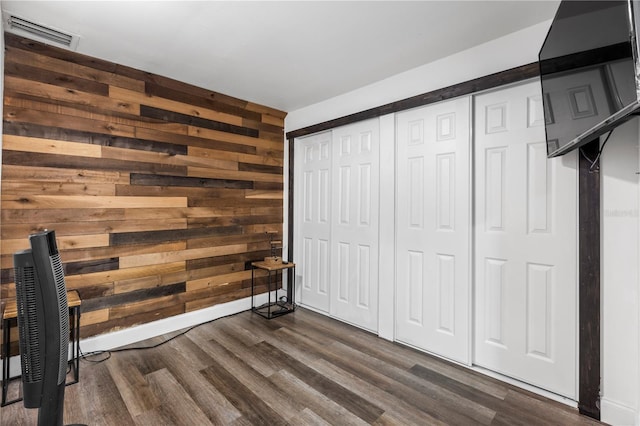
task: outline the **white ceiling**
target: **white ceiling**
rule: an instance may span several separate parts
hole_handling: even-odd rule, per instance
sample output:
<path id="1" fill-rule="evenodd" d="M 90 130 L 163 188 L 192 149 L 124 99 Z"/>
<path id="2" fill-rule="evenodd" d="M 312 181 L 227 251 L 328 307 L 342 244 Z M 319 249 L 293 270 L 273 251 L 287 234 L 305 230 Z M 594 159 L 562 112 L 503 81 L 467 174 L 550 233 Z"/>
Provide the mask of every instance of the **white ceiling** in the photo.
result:
<path id="1" fill-rule="evenodd" d="M 11 1 L 1 0 L 2 10 L 43 25 L 79 35 L 78 52 L 176 79 L 219 92 L 286 111 L 292 111 L 346 92 L 552 18 L 559 4 L 559 0 L 539 1 L 351 1 L 283 1 Z"/>

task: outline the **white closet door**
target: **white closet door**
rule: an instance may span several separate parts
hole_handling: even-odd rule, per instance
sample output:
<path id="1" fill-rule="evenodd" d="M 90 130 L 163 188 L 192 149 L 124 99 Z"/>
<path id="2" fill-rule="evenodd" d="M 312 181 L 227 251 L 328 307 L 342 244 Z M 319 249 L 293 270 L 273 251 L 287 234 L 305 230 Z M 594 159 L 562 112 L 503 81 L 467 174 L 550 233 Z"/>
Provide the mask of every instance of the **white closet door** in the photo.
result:
<path id="1" fill-rule="evenodd" d="M 372 331 L 377 331 L 378 325 L 378 235 L 379 193 L 379 127 L 378 120 L 371 120 L 338 128 L 333 130 L 333 144 L 332 148 L 333 164 L 331 231 L 331 283 L 330 312 L 332 316 Z"/>
<path id="2" fill-rule="evenodd" d="M 470 291 L 471 287 L 470 268 L 470 98 L 461 98 L 397 114 L 397 279 L 396 340 L 464 363 L 470 363 Z"/>
<path id="3" fill-rule="evenodd" d="M 295 219 L 297 235 L 295 248 L 297 267 L 301 279 L 298 284 L 300 288 L 300 303 L 309 307 L 329 313 L 329 301 L 331 210 L 331 131 L 296 140 L 295 158 L 296 194 L 297 202 L 296 206 Z"/>
<path id="4" fill-rule="evenodd" d="M 476 245 L 475 270 L 475 364 L 574 399 L 576 395 L 576 342 L 577 182 L 576 159 L 575 153 L 548 161 L 546 154 L 543 112 L 539 83 L 535 82 L 476 96 L 475 107 L 475 190 Z"/>

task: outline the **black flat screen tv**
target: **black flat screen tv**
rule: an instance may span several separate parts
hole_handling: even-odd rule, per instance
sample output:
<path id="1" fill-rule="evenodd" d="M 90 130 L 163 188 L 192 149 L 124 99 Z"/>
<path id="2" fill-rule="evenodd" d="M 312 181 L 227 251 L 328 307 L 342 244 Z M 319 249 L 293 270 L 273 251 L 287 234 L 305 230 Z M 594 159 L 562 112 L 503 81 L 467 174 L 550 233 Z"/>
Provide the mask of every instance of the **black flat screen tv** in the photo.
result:
<path id="1" fill-rule="evenodd" d="M 593 140 L 638 114 L 640 109 L 640 42 L 638 33 L 640 18 L 640 0 L 580 1 L 562 0 L 539 54 L 540 75 L 542 88 L 548 158 L 564 154 Z"/>

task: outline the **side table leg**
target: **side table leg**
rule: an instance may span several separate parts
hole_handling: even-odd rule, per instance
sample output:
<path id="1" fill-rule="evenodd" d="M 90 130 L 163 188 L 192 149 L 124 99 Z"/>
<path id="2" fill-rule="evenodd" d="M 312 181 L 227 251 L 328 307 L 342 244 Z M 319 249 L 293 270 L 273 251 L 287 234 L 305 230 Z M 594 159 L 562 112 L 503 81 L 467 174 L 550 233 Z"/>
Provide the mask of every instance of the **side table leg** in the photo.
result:
<path id="1" fill-rule="evenodd" d="M 295 270 L 295 268 L 294 268 L 287 269 L 287 279 L 288 277 L 287 284 L 287 299 L 288 303 L 292 303 L 293 297 L 293 287 L 291 275 L 291 270 Z"/>
<path id="2" fill-rule="evenodd" d="M 288 274 L 292 275 L 289 280 L 291 285 L 290 288 L 290 296 L 288 293 L 289 301 L 290 305 L 291 303 L 292 310 L 295 310 L 296 305 L 295 302 L 295 266 L 289 270 Z"/>
<path id="3" fill-rule="evenodd" d="M 254 300 L 254 275 L 255 267 L 252 266 L 251 273 L 251 310 L 253 311 L 255 307 Z"/>
<path id="4" fill-rule="evenodd" d="M 271 271 L 268 271 L 268 284 L 267 289 L 268 297 L 267 318 L 271 318 L 272 317 L 271 312 L 271 288 L 272 278 L 271 280 L 272 275 Z"/>
<path id="5" fill-rule="evenodd" d="M 79 381 L 79 377 L 80 355 L 80 348 L 79 344 L 80 336 L 80 322 L 81 316 L 80 307 L 78 307 L 77 310 L 77 315 L 76 322 L 77 320 L 76 331 L 76 355 L 75 353 L 76 359 L 76 380 Z"/>
<path id="6" fill-rule="evenodd" d="M 1 405 L 5 407 L 7 397 L 9 380 L 10 368 L 9 348 L 10 342 L 10 320 L 3 320 L 2 324 L 3 332 L 3 338 L 2 359 L 3 365 L 2 388 L 2 398 Z"/>
<path id="7" fill-rule="evenodd" d="M 73 359 L 72 360 L 72 365 L 74 381 L 71 383 L 77 383 L 79 380 L 79 366 L 80 362 L 79 351 L 79 341 L 80 319 L 80 308 L 75 306 L 72 310 L 72 326 L 71 335 L 72 347 L 71 345 Z"/>

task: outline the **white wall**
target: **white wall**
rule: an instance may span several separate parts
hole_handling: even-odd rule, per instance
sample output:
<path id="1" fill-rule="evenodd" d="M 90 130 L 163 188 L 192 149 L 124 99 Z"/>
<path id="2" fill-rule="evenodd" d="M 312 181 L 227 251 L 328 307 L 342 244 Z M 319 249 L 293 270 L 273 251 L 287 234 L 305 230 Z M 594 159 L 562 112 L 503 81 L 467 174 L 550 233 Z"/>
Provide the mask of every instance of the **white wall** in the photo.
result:
<path id="1" fill-rule="evenodd" d="M 639 274 L 640 220 L 639 216 L 640 194 L 638 182 L 640 167 L 640 119 L 636 118 L 615 130 L 603 151 L 601 162 L 602 208 L 601 212 L 602 300 L 602 418 L 605 422 L 618 425 L 640 425 L 640 307 L 640 279 Z"/>
<path id="2" fill-rule="evenodd" d="M 285 121 L 285 131 L 290 131 L 365 110 L 476 78 L 538 61 L 537 55 L 546 35 L 551 21 L 547 21 L 428 64 L 416 68 L 353 91 L 301 109 L 289 112 Z"/>

